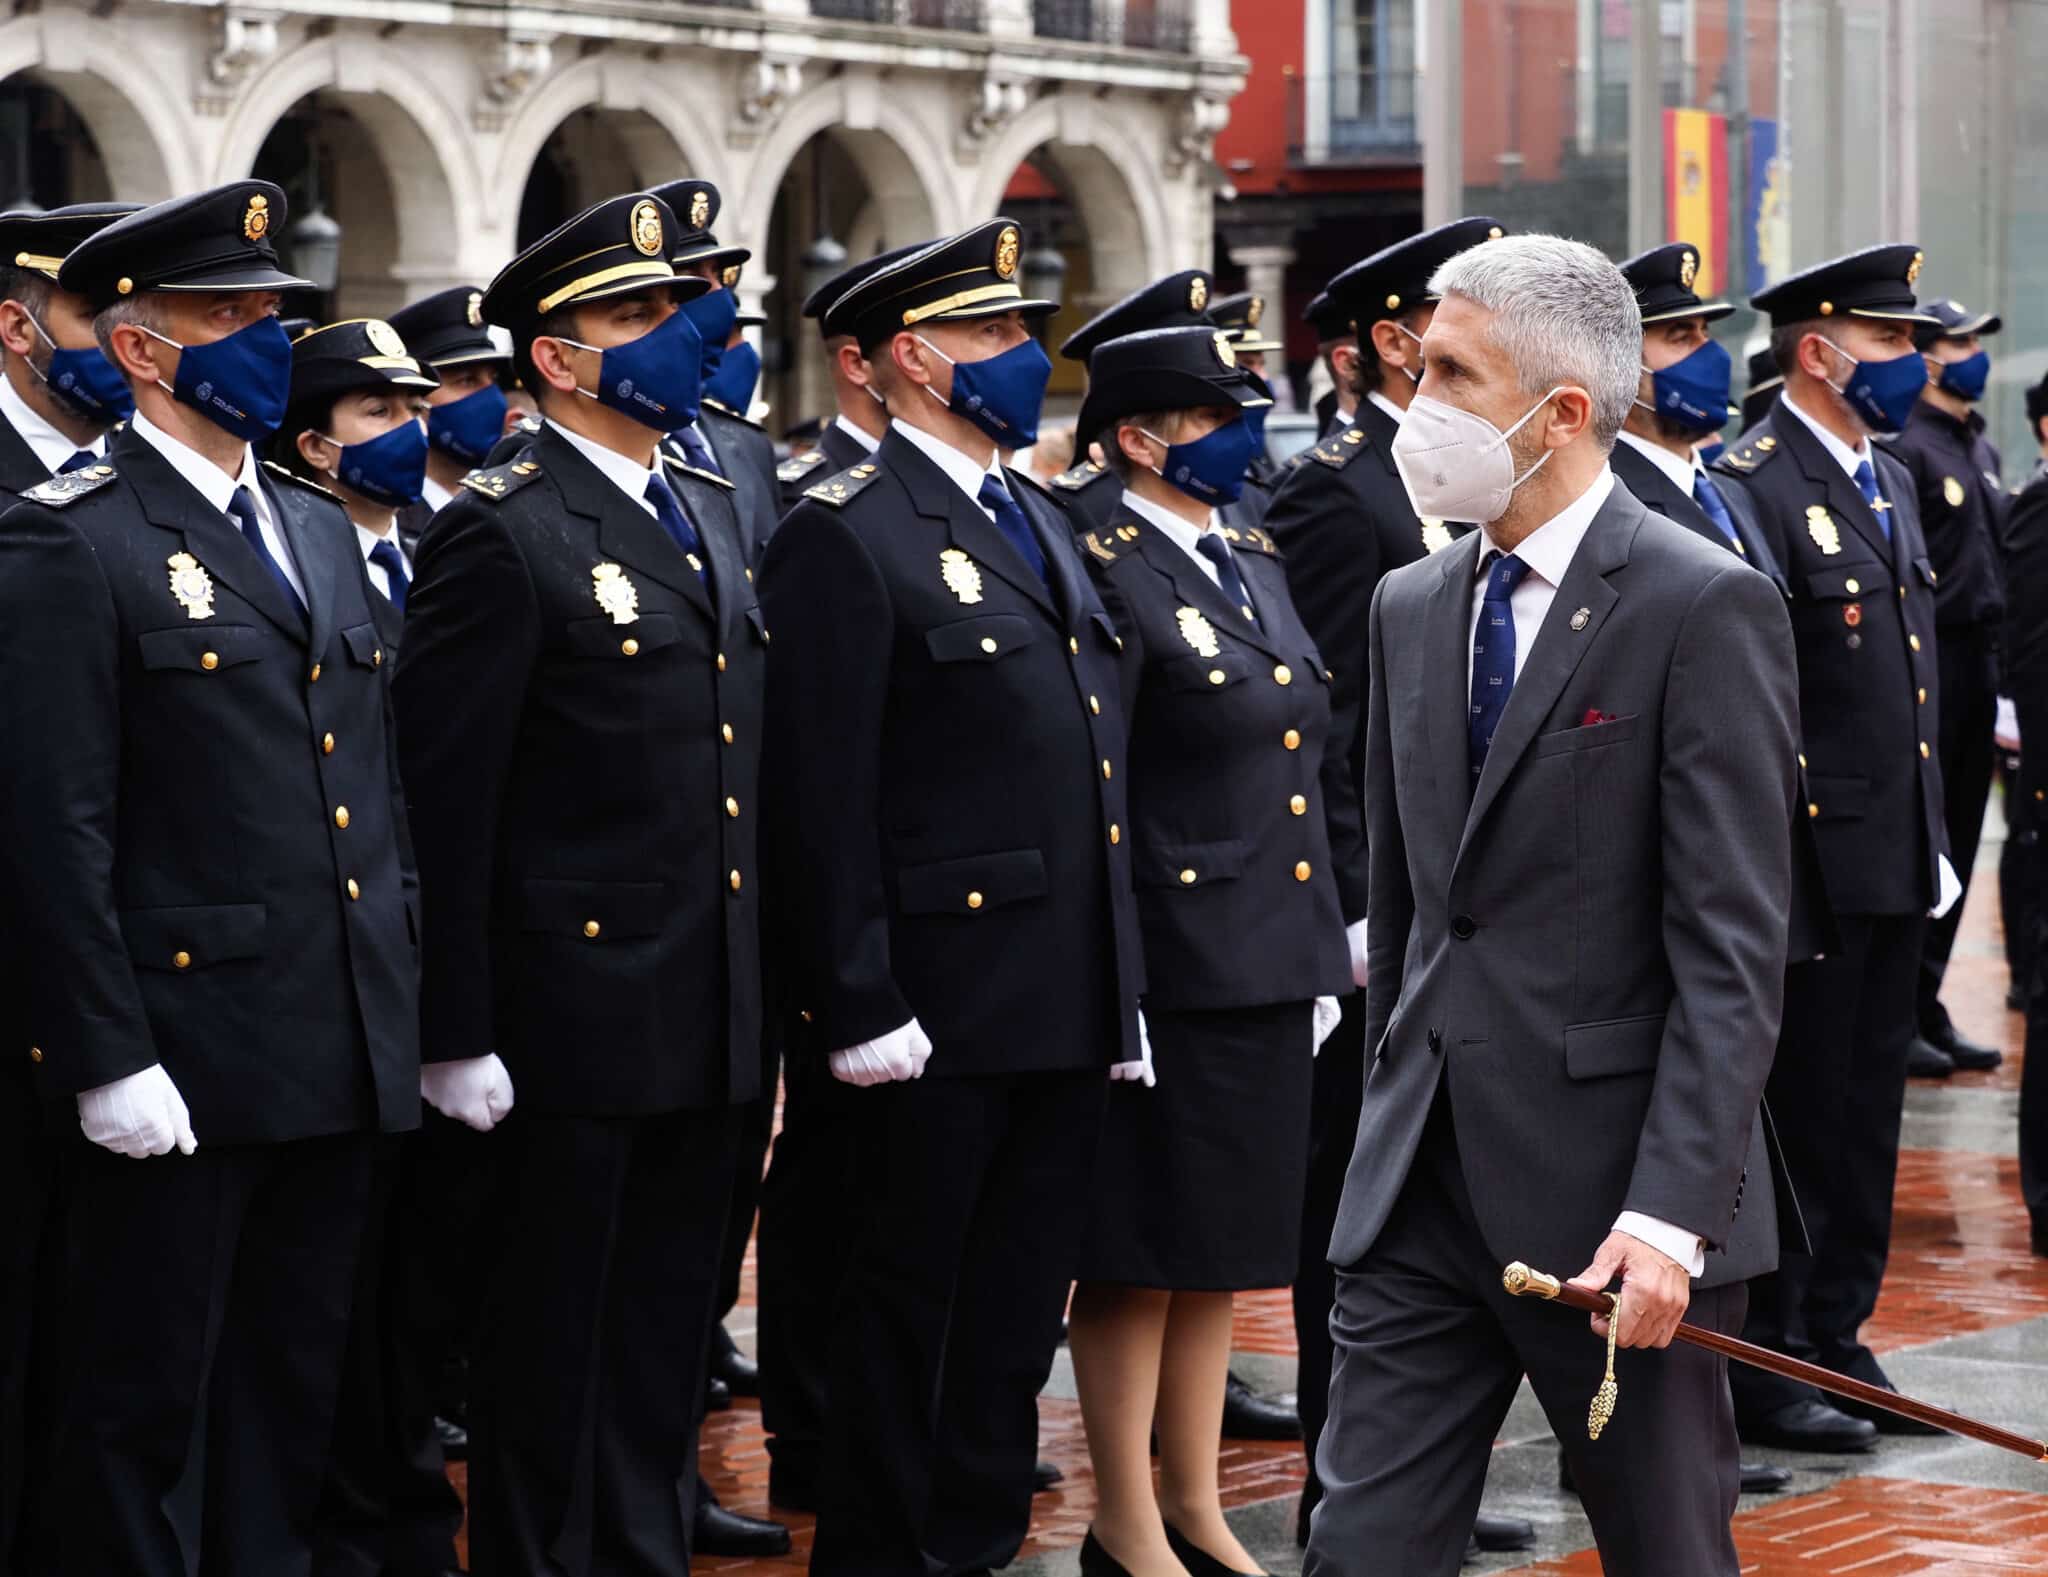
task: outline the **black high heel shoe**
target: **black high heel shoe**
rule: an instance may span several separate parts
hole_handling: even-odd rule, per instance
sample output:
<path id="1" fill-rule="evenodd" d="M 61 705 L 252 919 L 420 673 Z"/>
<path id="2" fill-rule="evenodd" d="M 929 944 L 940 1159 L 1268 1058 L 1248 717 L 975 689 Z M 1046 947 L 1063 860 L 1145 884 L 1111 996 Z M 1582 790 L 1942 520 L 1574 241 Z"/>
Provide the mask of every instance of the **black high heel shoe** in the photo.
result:
<path id="1" fill-rule="evenodd" d="M 1080 1551 L 1079 1564 L 1082 1577 L 1131 1577 L 1130 1573 L 1100 1544 L 1091 1525 L 1087 1533 Z"/>
<path id="2" fill-rule="evenodd" d="M 1255 1574 L 1239 1572 L 1195 1545 L 1167 1522 L 1164 1526 L 1170 1549 L 1192 1577 L 1255 1577 Z"/>

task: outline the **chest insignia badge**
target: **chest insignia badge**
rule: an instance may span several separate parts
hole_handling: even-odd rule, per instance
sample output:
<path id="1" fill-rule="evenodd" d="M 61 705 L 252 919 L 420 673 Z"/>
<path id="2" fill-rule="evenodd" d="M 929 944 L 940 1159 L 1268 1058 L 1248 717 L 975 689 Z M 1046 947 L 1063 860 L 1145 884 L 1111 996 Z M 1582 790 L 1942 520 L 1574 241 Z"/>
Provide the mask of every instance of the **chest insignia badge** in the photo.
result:
<path id="1" fill-rule="evenodd" d="M 206 620 L 214 615 L 214 588 L 210 576 L 189 553 L 179 552 L 168 559 L 170 592 L 192 620 Z"/>
<path id="2" fill-rule="evenodd" d="M 1960 481 L 1952 476 L 1944 477 L 1942 486 L 1944 499 L 1951 508 L 1961 508 L 1965 500 L 1965 491 Z"/>
<path id="3" fill-rule="evenodd" d="M 961 550 L 949 548 L 940 553 L 940 572 L 946 586 L 962 604 L 971 605 L 980 603 L 983 599 L 981 572 L 977 565 Z"/>
<path id="4" fill-rule="evenodd" d="M 1815 505 L 1807 509 L 1807 527 L 1809 535 L 1816 546 L 1824 555 L 1832 556 L 1841 553 L 1840 530 L 1825 506 Z"/>
<path id="5" fill-rule="evenodd" d="M 637 622 L 639 597 L 636 587 L 617 564 L 607 562 L 595 565 L 592 570 L 594 596 L 599 606 L 612 620 L 615 625 L 625 625 Z"/>
<path id="6" fill-rule="evenodd" d="M 1193 607 L 1183 606 L 1177 610 L 1176 617 L 1180 633 L 1190 646 L 1201 656 L 1211 658 L 1220 655 L 1220 646 L 1214 628 L 1203 614 Z"/>

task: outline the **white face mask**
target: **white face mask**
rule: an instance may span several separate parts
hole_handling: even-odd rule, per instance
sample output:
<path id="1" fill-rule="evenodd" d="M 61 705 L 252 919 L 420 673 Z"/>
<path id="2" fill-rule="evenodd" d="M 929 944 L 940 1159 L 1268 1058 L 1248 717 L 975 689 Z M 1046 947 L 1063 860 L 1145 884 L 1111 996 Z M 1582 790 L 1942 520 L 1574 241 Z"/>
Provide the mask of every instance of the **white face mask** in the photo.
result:
<path id="1" fill-rule="evenodd" d="M 1552 389 L 1505 433 L 1481 416 L 1419 393 L 1411 403 L 1392 446 L 1393 457 L 1418 517 L 1483 524 L 1497 520 L 1506 510 L 1515 490 L 1543 467 L 1554 451 L 1548 451 L 1518 477 L 1507 441 L 1564 387 Z"/>

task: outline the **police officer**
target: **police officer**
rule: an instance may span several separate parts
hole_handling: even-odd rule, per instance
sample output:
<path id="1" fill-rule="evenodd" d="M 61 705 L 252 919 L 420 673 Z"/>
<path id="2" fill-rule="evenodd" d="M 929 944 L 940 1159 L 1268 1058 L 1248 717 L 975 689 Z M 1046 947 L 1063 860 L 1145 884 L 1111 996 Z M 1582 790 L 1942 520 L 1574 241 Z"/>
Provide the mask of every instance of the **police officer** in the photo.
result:
<path id="1" fill-rule="evenodd" d="M 844 1090 L 858 1217 L 847 1284 L 835 1310 L 826 1471 L 813 1571 L 965 1573 L 1009 1563 L 1026 1533 L 1036 1439 L 1036 1396 L 1049 1372 L 1076 1257 L 1110 1065 L 1135 1058 L 1140 960 L 1126 844 L 1124 732 L 1117 692 L 1117 641 L 1057 506 L 996 456 L 1034 441 L 1050 364 L 1025 322 L 1055 308 L 1019 289 L 1020 228 L 998 217 L 873 274 L 834 306 L 866 355 L 893 422 L 873 457 L 812 487 L 772 540 L 761 580 L 771 629 L 768 845 L 781 863 L 775 893 L 806 1038 L 791 1054 L 819 1058 Z"/>
<path id="2" fill-rule="evenodd" d="M 466 284 L 438 291 L 391 314 L 390 326 L 423 365 L 440 380 L 427 397 L 428 469 L 421 500 L 399 511 L 398 529 L 405 552 L 413 553 L 428 521 L 452 500 L 464 474 L 483 464 L 505 433 L 508 403 L 501 379 L 509 364 L 509 354 L 491 338 L 481 315 L 482 291 Z"/>
<path id="3" fill-rule="evenodd" d="M 788 513 L 811 483 L 848 468 L 872 454 L 887 430 L 888 414 L 872 388 L 867 363 L 854 336 L 828 316 L 829 307 L 868 276 L 900 260 L 919 248 L 907 246 L 886 251 L 843 270 L 812 292 L 802 305 L 802 315 L 818 324 L 834 395 L 835 414 L 819 433 L 815 447 L 780 464 L 777 469 L 782 514 Z"/>
<path id="4" fill-rule="evenodd" d="M 1746 363 L 1747 379 L 1740 420 L 1744 437 L 1768 416 L 1784 381 L 1770 348 L 1767 344 L 1749 356 Z"/>
<path id="5" fill-rule="evenodd" d="M 2027 1056 L 2023 1066 L 2019 1118 L 2021 1188 L 2030 1216 L 2030 1240 L 2034 1254 L 2048 1257 L 2048 996 L 2040 976 L 2042 918 L 2048 914 L 2042 898 L 2043 869 L 2038 829 L 2048 806 L 2048 747 L 2025 748 L 2030 729 L 2035 740 L 2048 740 L 2048 378 L 2026 390 L 2026 411 L 2040 453 L 2024 486 L 2012 503 L 2006 531 L 2007 630 L 2005 676 L 2017 713 L 2021 744 L 2018 773 L 2008 778 L 2008 839 L 2000 870 L 2007 928 L 2024 927 L 2027 943 L 2015 958 L 2013 978 L 2027 1013 Z"/>
<path id="6" fill-rule="evenodd" d="M 1884 445 L 1912 473 L 1928 555 L 1934 571 L 1941 706 L 1939 750 L 1951 860 L 1967 895 L 1992 777 L 2004 599 L 2000 553 L 2007 504 L 1999 453 L 1984 435 L 1985 420 L 1975 408 L 1986 390 L 1992 360 L 1982 341 L 2002 328 L 2000 317 L 1943 298 L 1925 305 L 1931 322 L 1915 329 L 1914 340 L 1927 361 L 1928 381 L 1904 428 Z M 1942 918 L 1929 923 L 1920 964 L 1916 1006 L 1919 1037 L 1911 1051 L 1910 1072 L 1935 1075 L 1997 1067 L 2003 1054 L 1961 1035 L 1938 997 L 1964 905 L 1959 900 Z"/>
<path id="7" fill-rule="evenodd" d="M 1303 320 L 1311 324 L 1317 336 L 1317 360 L 1329 379 L 1329 387 L 1314 401 L 1318 442 L 1326 441 L 1350 424 L 1364 389 L 1360 344 L 1351 332 L 1349 315 L 1326 288 L 1313 297 L 1303 310 Z M 1290 458 L 1286 465 L 1290 469 L 1305 459 L 1305 450 Z"/>
<path id="8" fill-rule="evenodd" d="M 1269 405 L 1253 408 L 1248 417 L 1254 437 L 1253 457 L 1247 470 L 1247 479 L 1269 496 L 1277 486 L 1279 469 L 1267 452 L 1264 432 L 1266 416 L 1274 399 L 1274 388 L 1267 374 L 1267 356 L 1284 351 L 1284 343 L 1271 338 L 1261 325 L 1267 309 L 1266 298 L 1252 292 L 1241 292 L 1211 300 L 1208 317 L 1228 336 L 1239 365 L 1255 382 L 1256 387 Z"/>
<path id="9" fill-rule="evenodd" d="M 517 371 L 540 400 L 544 428 L 511 464 L 473 474 L 421 545 L 397 690 L 400 742 L 431 923 L 423 957 L 424 1088 L 435 1109 L 484 1133 L 519 1112 L 490 1142 L 502 1150 L 496 1252 L 477 1323 L 469 1487 L 470 1547 L 477 1572 L 501 1574 L 685 1569 L 694 1432 L 737 1140 L 736 1110 L 760 1093 L 755 782 L 766 640 L 729 483 L 663 460 L 658 443 L 699 392 L 694 333 L 674 302 L 705 287 L 672 269 L 678 223 L 659 199 L 628 193 L 582 211 L 511 261 L 485 293 L 481 315 L 511 331 Z"/>
<path id="10" fill-rule="evenodd" d="M 81 241 L 59 269 L 58 287 L 94 308 L 96 335 L 127 380 L 137 413 L 100 461 L 29 489 L 0 534 L 0 724 L 12 745 L 0 766 L 0 800 L 17 835 L 0 858 L 0 906 L 42 917 L 17 943 L 24 954 L 29 1061 L 43 1097 L 75 1102 L 82 1134 L 68 1166 L 63 1319 L 39 1362 L 62 1406 L 35 1501 L 31 1570 L 180 1575 L 194 1546 L 223 1574 L 304 1570 L 308 1522 L 323 1476 L 377 1132 L 417 1125 L 416 890 L 388 726 L 388 670 L 360 552 L 333 497 L 255 459 L 286 407 L 291 351 L 274 315 L 280 292 L 307 283 L 280 270 L 270 238 L 288 216 L 278 187 L 248 179 L 136 212 Z"/>
<path id="11" fill-rule="evenodd" d="M 1810 1254 L 1787 1242 L 1777 1274 L 1753 1284 L 1747 1337 L 1876 1384 L 1889 1382 L 1857 1332 L 1874 1305 L 1888 1248 L 1915 974 L 1927 913 L 1955 893 L 1942 819 L 1933 569 L 1926 554 L 1910 474 L 1870 439 L 1904 427 L 1927 375 L 1911 335 L 1924 318 L 1913 296 L 1922 254 L 1909 243 L 1869 248 L 1782 280 L 1751 303 L 1770 318 L 1773 355 L 1786 381 L 1767 417 L 1724 456 L 1718 471 L 1747 494 L 1792 590 L 1810 815 L 1838 945 L 1823 959 L 1789 964 L 1783 1029 L 1768 1095 L 1812 1242 Z M 1734 1376 L 1738 1421 L 1745 1439 L 1830 1453 L 1867 1447 L 1874 1422 L 1805 1388 L 1745 1367 Z M 1878 1431 L 1919 1432 L 1916 1425 L 1878 1413 Z"/>

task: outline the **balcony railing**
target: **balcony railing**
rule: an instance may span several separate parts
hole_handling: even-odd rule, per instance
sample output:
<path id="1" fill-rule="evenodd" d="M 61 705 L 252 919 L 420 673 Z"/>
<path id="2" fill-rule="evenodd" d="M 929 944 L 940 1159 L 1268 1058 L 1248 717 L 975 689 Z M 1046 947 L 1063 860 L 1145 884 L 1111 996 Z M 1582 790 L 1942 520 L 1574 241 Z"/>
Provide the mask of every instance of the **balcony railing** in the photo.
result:
<path id="1" fill-rule="evenodd" d="M 1039 37 L 1184 53 L 1190 46 L 1192 33 L 1187 0 L 1127 0 L 1121 8 L 1101 0 L 1033 0 L 1034 32 Z"/>
<path id="2" fill-rule="evenodd" d="M 964 31 L 980 31 L 984 25 L 980 0 L 811 0 L 811 14 L 816 17 Z"/>
<path id="3" fill-rule="evenodd" d="M 1340 75 L 1288 78 L 1289 162 L 1298 166 L 1361 164 L 1411 160 L 1420 156 L 1416 71 L 1380 71 L 1364 70 Z"/>

